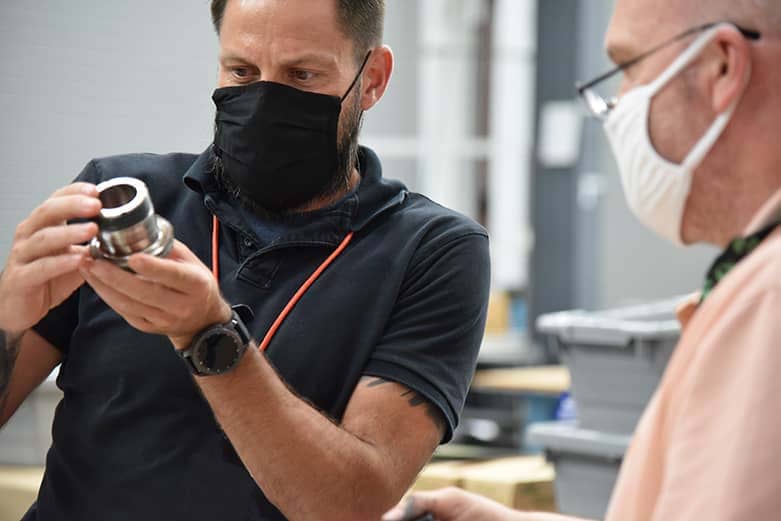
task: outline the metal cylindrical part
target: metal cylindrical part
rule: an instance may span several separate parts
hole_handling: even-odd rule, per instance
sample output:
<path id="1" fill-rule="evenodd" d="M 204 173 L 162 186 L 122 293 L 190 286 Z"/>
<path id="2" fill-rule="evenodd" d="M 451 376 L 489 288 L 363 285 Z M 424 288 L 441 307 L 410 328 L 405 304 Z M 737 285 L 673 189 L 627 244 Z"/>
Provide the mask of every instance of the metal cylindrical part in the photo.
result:
<path id="1" fill-rule="evenodd" d="M 99 198 L 103 204 L 103 208 L 96 220 L 99 226 L 99 234 L 90 244 L 93 257 L 108 260 L 126 268 L 129 257 L 138 253 L 146 253 L 162 257 L 168 254 L 173 246 L 173 229 L 169 222 L 156 215 L 147 187 L 142 181 L 134 178 L 116 178 L 98 185 Z"/>

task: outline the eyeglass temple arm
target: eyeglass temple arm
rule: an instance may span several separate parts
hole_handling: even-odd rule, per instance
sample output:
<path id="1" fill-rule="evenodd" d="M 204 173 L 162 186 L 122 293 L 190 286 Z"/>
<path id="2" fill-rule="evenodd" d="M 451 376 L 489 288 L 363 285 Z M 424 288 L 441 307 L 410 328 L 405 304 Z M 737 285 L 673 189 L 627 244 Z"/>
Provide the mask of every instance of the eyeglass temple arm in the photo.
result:
<path id="1" fill-rule="evenodd" d="M 651 55 L 668 46 L 676 42 L 693 34 L 707 30 L 723 22 L 713 22 L 692 28 L 667 41 L 662 43 L 634 58 L 617 66 L 585 84 L 577 83 L 576 86 L 578 93 L 582 95 L 584 91 L 647 58 Z M 739 26 L 735 25 L 744 37 L 753 40 L 757 40 L 761 37 L 761 33 L 757 31 L 743 28 Z"/>

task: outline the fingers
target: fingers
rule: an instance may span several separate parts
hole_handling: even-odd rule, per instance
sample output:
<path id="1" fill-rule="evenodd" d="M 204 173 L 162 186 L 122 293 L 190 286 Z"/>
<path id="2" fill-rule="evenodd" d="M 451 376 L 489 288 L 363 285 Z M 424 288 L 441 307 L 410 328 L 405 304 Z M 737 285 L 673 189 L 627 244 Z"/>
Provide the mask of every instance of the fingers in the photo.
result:
<path id="1" fill-rule="evenodd" d="M 107 262 L 90 262 L 87 272 L 87 279 L 91 286 L 95 282 L 103 287 L 110 288 L 112 294 L 118 294 L 127 299 L 143 304 L 143 308 L 134 309 L 150 309 L 155 310 L 157 314 L 164 313 L 168 315 L 170 311 L 180 309 L 188 305 L 186 296 L 150 280 L 145 280 L 142 274 L 133 274 L 119 268 Z M 142 316 L 151 316 L 147 313 L 134 312 L 128 309 L 128 312 Z"/>
<path id="2" fill-rule="evenodd" d="M 26 328 L 36 323 L 52 308 L 60 304 L 84 282 L 78 269 L 85 260 L 87 249 L 78 245 L 92 238 L 98 232 L 95 224 L 66 226 L 66 222 L 71 219 L 96 217 L 102 207 L 96 186 L 88 183 L 76 183 L 60 189 L 31 213 L 29 217 L 17 226 L 12 248 L 4 274 L 0 279 L 0 299 L 4 316 L 12 316 L 13 327 Z"/>
<path id="3" fill-rule="evenodd" d="M 132 270 L 143 277 L 177 291 L 185 293 L 207 285 L 211 282 L 210 275 L 206 276 L 206 268 L 189 250 L 183 251 L 175 246 L 172 252 L 176 251 L 175 258 L 167 258 L 163 259 L 148 255 L 134 255 L 129 261 L 129 265 Z M 196 261 L 197 265 L 191 264 Z M 194 260 L 190 259 L 191 255 Z"/>
<path id="4" fill-rule="evenodd" d="M 19 268 L 15 275 L 18 280 L 23 280 L 28 287 L 34 287 L 43 285 L 54 279 L 78 270 L 85 257 L 85 253 L 68 253 L 63 255 L 46 257 L 25 265 Z"/>
<path id="5" fill-rule="evenodd" d="M 18 257 L 13 260 L 25 264 L 40 258 L 57 254 L 69 250 L 71 246 L 81 244 L 89 241 L 98 233 L 98 227 L 94 222 L 81 224 L 50 227 L 39 230 L 30 237 L 17 244 Z"/>
<path id="6" fill-rule="evenodd" d="M 411 521 L 425 514 L 425 513 L 434 510 L 427 507 L 432 501 L 428 496 L 423 493 L 417 493 L 408 497 L 392 510 L 387 513 L 383 516 L 382 521 Z"/>
<path id="7" fill-rule="evenodd" d="M 60 197 L 70 195 L 84 195 L 92 197 L 98 197 L 98 193 L 97 186 L 90 183 L 80 182 L 76 182 L 59 189 L 52 194 L 51 198 Z"/>
<path id="8" fill-rule="evenodd" d="M 50 283 L 51 292 L 50 297 L 50 305 L 52 308 L 60 305 L 78 289 L 84 284 L 85 280 L 79 271 L 73 271 L 61 276 Z"/>
<path id="9" fill-rule="evenodd" d="M 67 253 L 74 254 L 81 254 L 90 259 L 89 253 L 90 251 L 88 246 L 77 245 L 73 245 L 68 248 Z"/>
<path id="10" fill-rule="evenodd" d="M 144 317 L 137 316 L 131 315 L 124 315 L 120 314 L 126 321 L 130 326 L 142 332 L 146 333 L 155 334 L 159 334 L 159 327 L 154 323 L 148 319 Z"/>
<path id="11" fill-rule="evenodd" d="M 427 514 L 431 515 L 430 519 L 434 519 L 438 521 L 450 521 L 478 519 L 504 519 L 499 514 L 503 507 L 487 500 L 454 487 L 449 487 L 441 490 L 426 492 L 419 492 L 410 496 L 382 518 L 383 521 L 409 521 L 428 518 L 422 517 Z"/>
<path id="12" fill-rule="evenodd" d="M 185 245 L 179 241 L 175 240 L 173 249 L 168 256 L 167 259 L 178 261 L 184 261 L 188 262 L 201 263 L 200 259 Z"/>
<path id="13" fill-rule="evenodd" d="M 80 218 L 92 218 L 98 215 L 102 206 L 99 199 L 82 194 L 66 195 L 50 198 L 32 212 L 30 216 L 17 227 L 16 236 L 17 240 L 28 238 L 38 231 L 48 227 L 60 225 L 69 220 Z"/>
<path id="14" fill-rule="evenodd" d="M 179 340 L 188 339 L 209 325 L 226 322 L 230 317 L 230 307 L 221 296 L 218 285 L 207 269 L 184 245 L 178 244 L 176 258 L 182 260 L 161 259 L 153 256 L 141 254 L 129 258 L 129 267 L 134 273 L 127 272 L 105 261 L 91 261 L 82 269 L 85 280 L 107 304 L 139 330 L 169 336 L 176 346 Z"/>
<path id="15" fill-rule="evenodd" d="M 87 282 L 101 299 L 119 314 L 126 318 L 135 328 L 146 322 L 157 324 L 161 326 L 168 326 L 174 320 L 165 312 L 159 308 L 142 302 L 129 297 L 113 285 L 108 284 L 87 270 L 83 270 L 82 275 Z"/>

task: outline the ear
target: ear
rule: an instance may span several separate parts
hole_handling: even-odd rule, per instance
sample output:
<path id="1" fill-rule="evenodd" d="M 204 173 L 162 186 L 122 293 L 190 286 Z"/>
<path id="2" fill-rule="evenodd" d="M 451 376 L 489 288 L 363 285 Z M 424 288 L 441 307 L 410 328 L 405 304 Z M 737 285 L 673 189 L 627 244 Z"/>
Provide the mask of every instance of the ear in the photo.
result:
<path id="1" fill-rule="evenodd" d="M 388 46 L 384 45 L 374 49 L 364 70 L 361 94 L 361 107 L 363 111 L 367 111 L 377 104 L 384 94 L 388 86 L 393 71 L 394 63 L 394 58 L 392 50 Z"/>
<path id="2" fill-rule="evenodd" d="M 737 29 L 725 28 L 719 34 L 715 42 L 718 46 L 712 87 L 712 101 L 714 113 L 723 113 L 742 96 L 748 84 L 751 74 L 752 51 L 750 43 Z"/>

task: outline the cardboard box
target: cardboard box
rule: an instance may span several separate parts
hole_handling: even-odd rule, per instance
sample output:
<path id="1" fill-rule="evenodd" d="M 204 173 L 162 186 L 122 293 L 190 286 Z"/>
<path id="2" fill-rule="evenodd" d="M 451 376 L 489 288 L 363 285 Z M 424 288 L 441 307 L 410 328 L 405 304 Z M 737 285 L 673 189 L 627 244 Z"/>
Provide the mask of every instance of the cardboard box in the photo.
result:
<path id="1" fill-rule="evenodd" d="M 555 471 L 541 456 L 522 456 L 477 463 L 471 462 L 446 462 L 429 464 L 422 472 L 412 491 L 436 490 L 450 486 L 454 486 L 489 498 L 514 509 L 552 512 L 555 511 L 554 488 Z"/>
<path id="2" fill-rule="evenodd" d="M 19 521 L 36 499 L 44 471 L 43 467 L 0 467 L 0 521 Z"/>
<path id="3" fill-rule="evenodd" d="M 444 462 L 432 463 L 426 466 L 420 474 L 412 488 L 414 492 L 436 490 L 452 486 L 457 487 L 461 487 L 462 483 L 461 471 L 470 463 L 462 461 L 448 461 Z"/>
<path id="4" fill-rule="evenodd" d="M 466 490 L 489 498 L 514 509 L 523 510 L 555 512 L 554 482 L 555 478 L 555 469 L 540 456 L 507 458 L 469 466 L 462 471 L 462 487 Z"/>

